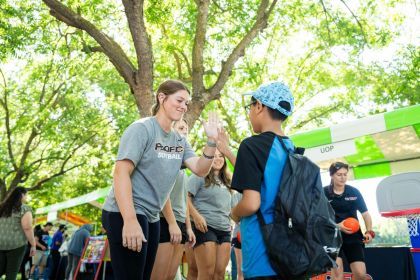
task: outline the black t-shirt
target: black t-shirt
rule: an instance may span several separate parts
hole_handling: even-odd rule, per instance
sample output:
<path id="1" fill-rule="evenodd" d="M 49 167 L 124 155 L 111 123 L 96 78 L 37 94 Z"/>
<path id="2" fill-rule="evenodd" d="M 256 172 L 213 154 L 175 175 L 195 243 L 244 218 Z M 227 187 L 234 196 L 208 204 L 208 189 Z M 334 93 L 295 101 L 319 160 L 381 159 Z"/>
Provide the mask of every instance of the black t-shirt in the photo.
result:
<path id="1" fill-rule="evenodd" d="M 46 242 L 48 240 L 48 236 L 49 236 L 48 232 L 47 232 L 42 229 L 35 232 L 35 236 L 38 240 L 39 243 L 47 248 L 48 248 L 48 246 Z M 37 251 L 38 250 L 42 250 L 42 248 L 38 246 L 36 246 Z"/>
<path id="2" fill-rule="evenodd" d="M 330 186 L 324 187 L 324 192 L 331 205 L 335 212 L 335 217 L 336 223 L 340 223 L 345 219 L 351 217 L 357 219 L 357 210 L 361 213 L 366 213 L 367 209 L 365 202 L 360 192 L 355 188 L 346 184 L 343 194 L 338 195 L 330 191 Z M 349 243 L 360 242 L 363 237 L 360 228 L 359 231 L 353 234 L 346 234 L 342 232 L 343 240 L 344 243 Z"/>

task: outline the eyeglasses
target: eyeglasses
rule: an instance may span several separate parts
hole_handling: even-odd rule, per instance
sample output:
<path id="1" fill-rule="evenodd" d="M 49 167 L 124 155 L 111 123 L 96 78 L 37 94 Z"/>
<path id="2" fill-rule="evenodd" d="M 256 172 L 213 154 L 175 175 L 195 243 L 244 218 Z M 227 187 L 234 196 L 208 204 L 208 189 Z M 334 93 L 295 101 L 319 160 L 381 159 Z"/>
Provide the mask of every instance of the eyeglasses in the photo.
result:
<path id="1" fill-rule="evenodd" d="M 254 101 L 249 104 L 244 106 L 244 108 L 247 114 L 248 112 L 249 114 L 251 106 L 257 103 L 256 99 L 255 101 Z"/>

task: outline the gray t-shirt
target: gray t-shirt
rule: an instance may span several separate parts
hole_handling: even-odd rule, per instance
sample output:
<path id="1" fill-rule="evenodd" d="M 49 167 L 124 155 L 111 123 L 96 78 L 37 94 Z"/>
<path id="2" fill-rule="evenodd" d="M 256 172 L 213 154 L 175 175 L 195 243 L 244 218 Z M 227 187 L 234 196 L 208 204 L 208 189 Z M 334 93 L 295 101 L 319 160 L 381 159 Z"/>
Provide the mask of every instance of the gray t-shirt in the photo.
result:
<path id="1" fill-rule="evenodd" d="M 187 141 L 187 140 L 178 133 L 174 131 L 167 133 L 161 128 L 155 117 L 144 118 L 133 123 L 126 129 L 121 139 L 117 156 L 117 160 L 122 160 L 127 159 L 132 161 L 135 167 L 131 176 L 132 190 L 134 207 L 137 214 L 145 215 L 150 223 L 159 221 L 159 214 L 168 198 L 180 169 L 182 163 L 186 160 L 196 155 Z M 115 197 L 113 186 L 104 204 L 103 209 L 112 212 L 120 212 Z"/>
<path id="2" fill-rule="evenodd" d="M 179 222 L 185 223 L 187 202 L 186 200 L 187 196 L 187 187 L 186 185 L 188 178 L 184 169 L 180 170 L 171 193 L 170 194 L 170 198 L 173 212 L 176 219 Z"/>
<path id="3" fill-rule="evenodd" d="M 230 231 L 231 229 L 230 219 L 229 215 L 231 210 L 231 206 L 233 202 L 231 193 L 227 187 L 223 184 L 218 185 L 214 184 L 204 188 L 205 181 L 204 178 L 193 175 L 190 176 L 187 184 L 188 188 L 188 192 L 192 194 L 192 201 L 194 206 L 197 210 L 204 218 L 206 221 L 207 225 L 215 229 L 223 231 Z"/>

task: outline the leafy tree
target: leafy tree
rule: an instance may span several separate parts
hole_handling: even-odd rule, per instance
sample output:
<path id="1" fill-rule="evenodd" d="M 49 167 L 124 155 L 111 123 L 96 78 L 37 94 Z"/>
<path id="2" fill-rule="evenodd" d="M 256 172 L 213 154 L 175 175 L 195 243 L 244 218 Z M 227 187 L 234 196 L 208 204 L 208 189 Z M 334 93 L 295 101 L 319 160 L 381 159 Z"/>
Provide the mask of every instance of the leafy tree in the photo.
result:
<path id="1" fill-rule="evenodd" d="M 99 158 L 111 135 L 107 135 L 107 128 L 110 122 L 105 113 L 101 104 L 80 93 L 92 90 L 89 82 L 80 78 L 79 73 L 88 69 L 80 64 L 72 64 L 72 61 L 63 62 L 52 53 L 48 62 L 29 62 L 15 77 L 13 72 L 6 76 L 0 69 L 0 76 L 2 80 L 2 86 L 0 102 L 1 108 L 1 128 L 0 148 L 2 157 L 0 169 L 0 187 L 1 199 L 9 191 L 20 185 L 24 185 L 31 190 L 38 190 L 45 184 L 54 183 L 54 179 L 85 165 L 96 156 Z M 82 63 L 90 63 L 89 58 Z"/>
<path id="2" fill-rule="evenodd" d="M 150 1 L 147 6 L 142 0 L 122 1 L 125 14 L 135 52 L 136 62 L 132 63 L 130 56 L 114 39 L 103 31 L 99 23 L 93 23 L 85 17 L 91 15 L 88 10 L 97 7 L 103 11 L 104 2 L 98 0 L 93 4 L 74 1 L 69 1 L 65 4 L 56 0 L 42 0 L 50 9 L 50 13 L 59 20 L 71 26 L 84 31 L 90 35 L 99 46 L 89 47 L 89 50 L 101 51 L 107 56 L 128 85 L 135 97 L 137 106 L 141 115 L 145 116 L 150 114 L 150 109 L 154 102 L 153 90 L 154 74 L 154 67 L 153 46 L 163 41 L 158 38 L 151 38 L 147 24 L 154 24 L 161 25 L 160 33 L 168 37 L 168 43 L 158 49 L 166 49 L 173 55 L 176 61 L 178 72 L 178 78 L 183 78 L 182 64 L 187 65 L 187 72 L 192 84 L 193 100 L 189 113 L 189 123 L 194 123 L 208 102 L 219 98 L 220 94 L 230 75 L 235 64 L 250 44 L 267 25 L 269 17 L 278 1 L 261 0 L 259 5 L 252 1 L 244 1 L 233 3 L 225 2 L 218 5 L 212 5 L 210 0 L 195 0 L 195 7 L 188 1 L 180 1 L 180 9 L 175 9 L 178 3 L 172 2 Z M 224 45 L 224 60 L 221 64 L 218 73 L 211 71 L 210 76 L 206 76 L 206 46 L 218 45 L 226 35 L 234 34 L 239 36 L 232 36 L 229 41 L 230 45 Z M 213 27 L 218 23 L 224 25 L 216 13 L 212 13 L 212 9 L 219 9 L 228 15 L 222 19 L 230 19 L 236 21 L 238 11 L 252 19 L 252 25 L 242 23 L 237 29 L 224 32 L 218 29 L 219 34 L 211 34 L 208 29 Z M 176 46 L 172 38 L 177 38 L 176 34 L 169 36 L 167 30 L 172 30 L 172 27 L 181 27 L 180 33 L 193 43 L 191 59 L 186 54 L 185 50 Z M 172 18 L 178 19 L 176 13 L 186 17 L 172 22 Z M 94 13 L 98 14 L 97 8 Z M 232 42 L 235 47 L 231 48 Z M 116 9 L 121 9 L 117 5 Z M 166 55 L 163 59 L 167 59 Z"/>

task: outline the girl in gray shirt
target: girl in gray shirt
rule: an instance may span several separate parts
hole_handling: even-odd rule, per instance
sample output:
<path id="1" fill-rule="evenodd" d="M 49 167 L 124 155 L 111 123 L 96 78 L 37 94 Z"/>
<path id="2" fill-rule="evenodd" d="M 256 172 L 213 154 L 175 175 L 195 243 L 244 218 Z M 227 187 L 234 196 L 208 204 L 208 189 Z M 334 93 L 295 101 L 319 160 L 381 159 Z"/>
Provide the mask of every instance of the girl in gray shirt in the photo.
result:
<path id="1" fill-rule="evenodd" d="M 194 221 L 193 227 L 196 238 L 196 244 L 194 248 L 194 253 L 198 271 L 198 280 L 205 276 L 214 279 L 224 279 L 225 270 L 229 260 L 230 254 L 231 229 L 230 214 L 233 202 L 233 194 L 230 188 L 231 177 L 228 171 L 226 160 L 223 154 L 217 150 L 210 173 L 204 178 L 192 175 L 188 182 L 189 204 L 191 215 Z"/>
<path id="2" fill-rule="evenodd" d="M 131 124 L 125 131 L 121 139 L 113 176 L 113 186 L 103 206 L 102 221 L 108 236 L 113 270 L 116 279 L 149 279 L 151 274 L 159 240 L 159 213 L 166 204 L 170 205 L 169 195 L 182 164 L 189 168 L 192 172 L 200 176 L 206 175 L 210 168 L 214 156 L 218 133 L 219 120 L 216 114 L 210 114 L 207 122 L 203 124 L 208 140 L 201 157 L 196 156 L 185 138 L 172 129 L 173 122 L 181 119 L 186 111 L 190 97 L 188 88 L 179 81 L 168 80 L 160 85 L 156 94 L 156 103 L 153 109 L 153 117 L 144 118 Z"/>

